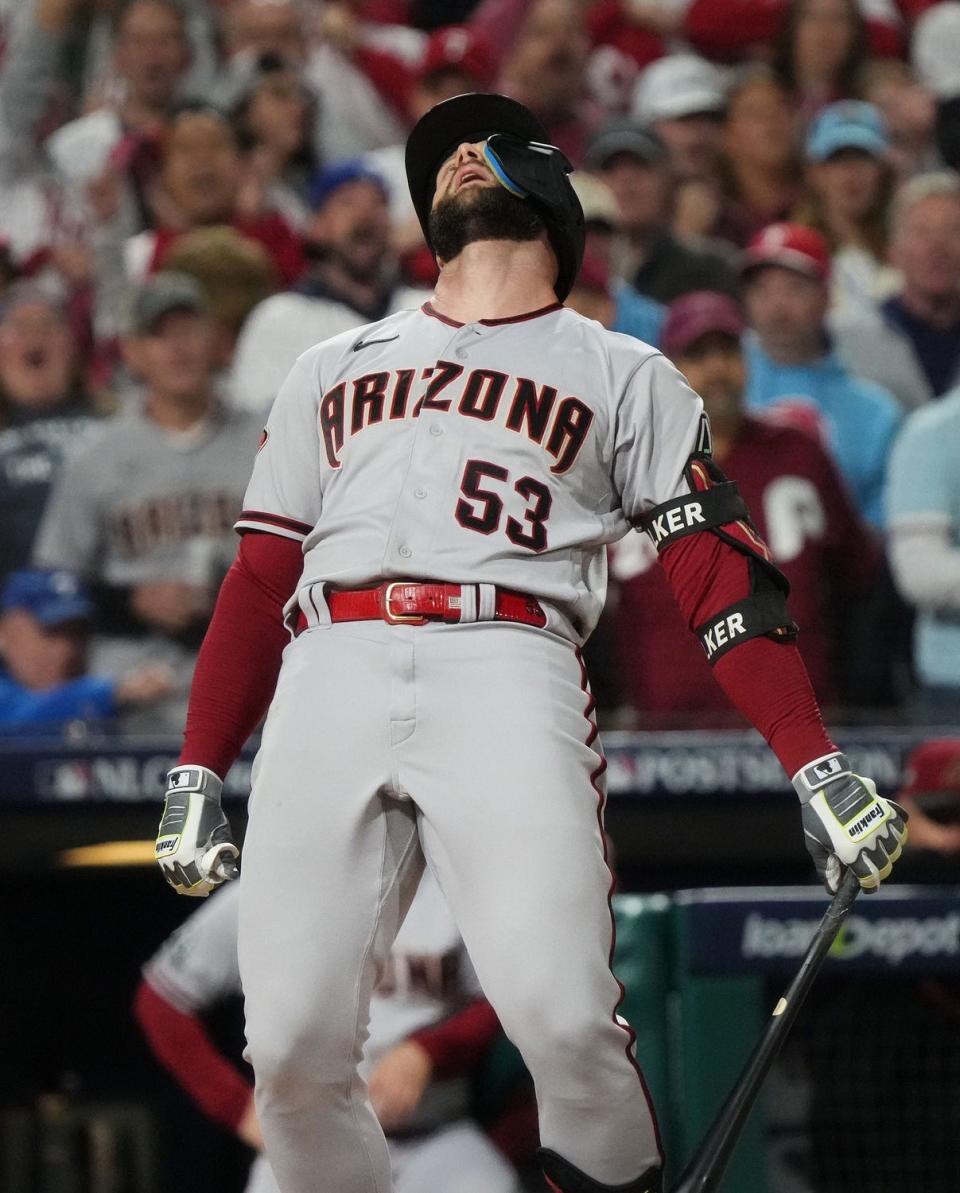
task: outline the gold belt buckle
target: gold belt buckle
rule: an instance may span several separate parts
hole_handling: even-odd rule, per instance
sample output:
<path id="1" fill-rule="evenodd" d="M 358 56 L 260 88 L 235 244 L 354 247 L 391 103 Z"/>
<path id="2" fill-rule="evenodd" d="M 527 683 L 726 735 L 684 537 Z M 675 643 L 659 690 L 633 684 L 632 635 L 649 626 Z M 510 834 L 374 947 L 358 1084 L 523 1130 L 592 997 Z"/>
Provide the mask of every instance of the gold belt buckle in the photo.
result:
<path id="1" fill-rule="evenodd" d="M 409 582 L 391 582 L 386 587 L 383 600 L 383 619 L 388 624 L 426 624 L 428 619 L 424 616 L 415 614 L 394 613 L 391 606 L 394 590 Z"/>

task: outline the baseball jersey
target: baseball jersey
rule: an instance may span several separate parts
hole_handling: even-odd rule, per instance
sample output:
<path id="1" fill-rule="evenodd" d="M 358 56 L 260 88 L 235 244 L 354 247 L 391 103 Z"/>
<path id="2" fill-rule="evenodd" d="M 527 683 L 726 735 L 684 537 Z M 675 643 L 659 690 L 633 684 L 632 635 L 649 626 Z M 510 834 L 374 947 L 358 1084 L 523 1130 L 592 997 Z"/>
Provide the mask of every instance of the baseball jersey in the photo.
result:
<path id="1" fill-rule="evenodd" d="M 304 566 L 296 603 L 309 615 L 310 589 L 315 583 L 354 589 L 395 577 L 479 585 L 482 606 L 484 585 L 499 585 L 537 597 L 547 611 L 547 628 L 580 644 L 592 629 L 604 604 L 606 584 L 605 544 L 620 538 L 647 509 L 687 491 L 682 466 L 707 433 L 700 399 L 659 352 L 630 337 L 613 333 L 557 303 L 525 316 L 460 324 L 439 314 L 428 303 L 319 344 L 299 358 L 271 410 L 237 527 L 281 534 L 303 542 Z M 483 609 L 463 609 L 460 620 L 484 620 Z"/>
<path id="2" fill-rule="evenodd" d="M 34 562 L 39 566 L 62 567 L 109 586 L 132 587 L 149 582 L 181 582 L 215 590 L 233 559 L 235 542 L 231 527 L 241 505 L 243 468 L 256 444 L 259 424 L 254 415 L 222 409 L 188 432 L 170 432 L 135 410 L 110 420 L 65 466 L 49 500 L 34 546 Z M 160 704 L 129 712 L 125 719 L 126 728 L 178 732 L 183 726 L 187 687 L 197 651 L 156 631 L 96 636 L 91 646 L 90 670 L 118 675 L 149 660 L 171 665 L 182 688 Z"/>
<path id="3" fill-rule="evenodd" d="M 206 584 L 225 571 L 233 556 L 230 529 L 239 504 L 241 463 L 255 447 L 259 427 L 251 415 L 224 409 L 185 433 L 169 431 L 136 410 L 105 423 L 103 431 L 69 461 L 52 495 L 34 549 L 38 564 L 65 568 L 112 585 L 132 585 L 164 579 Z"/>
<path id="4" fill-rule="evenodd" d="M 369 1032 L 360 1072 L 367 1079 L 380 1058 L 412 1034 L 446 1018 L 482 996 L 472 965 L 438 884 L 426 870 L 371 999 Z M 236 882 L 226 884 L 181 926 L 144 966 L 144 977 L 163 998 L 185 1014 L 199 1014 L 227 997 L 242 995 L 237 952 L 240 885 Z M 468 1112 L 469 1091 L 467 1077 L 432 1081 L 403 1130 L 425 1130 L 460 1117 Z"/>
<path id="5" fill-rule="evenodd" d="M 788 609 L 802 630 L 798 644 L 818 698 L 833 701 L 838 696 L 835 670 L 841 602 L 867 592 L 880 555 L 874 536 L 859 517 L 830 457 L 816 439 L 801 430 L 750 416 L 744 422 L 735 445 L 721 462 L 725 472 L 735 481 L 774 561 L 792 584 Z M 727 697 L 715 681 L 700 644 L 691 636 L 673 600 L 666 578 L 655 564 L 655 549 L 645 535 L 633 534 L 616 548 L 612 571 L 619 583 L 618 600 L 612 616 L 624 695 L 635 708 L 663 713 L 711 710 L 725 720 L 736 716 Z"/>

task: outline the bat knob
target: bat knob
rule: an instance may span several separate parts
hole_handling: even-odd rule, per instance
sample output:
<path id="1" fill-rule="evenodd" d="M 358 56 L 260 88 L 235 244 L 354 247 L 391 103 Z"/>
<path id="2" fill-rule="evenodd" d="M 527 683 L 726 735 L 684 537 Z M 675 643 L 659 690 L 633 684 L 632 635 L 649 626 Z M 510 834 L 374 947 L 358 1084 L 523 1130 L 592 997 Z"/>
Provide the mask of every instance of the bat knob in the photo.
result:
<path id="1" fill-rule="evenodd" d="M 240 873 L 239 867 L 236 862 L 232 857 L 227 857 L 220 860 L 214 868 L 214 872 L 221 880 L 226 881 L 234 880 L 239 877 Z"/>

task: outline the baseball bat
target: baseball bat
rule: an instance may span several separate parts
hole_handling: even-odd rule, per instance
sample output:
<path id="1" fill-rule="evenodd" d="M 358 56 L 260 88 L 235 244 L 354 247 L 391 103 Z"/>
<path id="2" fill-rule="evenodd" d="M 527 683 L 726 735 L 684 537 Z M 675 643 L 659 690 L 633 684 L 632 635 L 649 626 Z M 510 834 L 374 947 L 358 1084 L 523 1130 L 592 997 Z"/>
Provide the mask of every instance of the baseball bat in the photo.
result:
<path id="1" fill-rule="evenodd" d="M 824 915 L 794 979 L 773 1010 L 769 1023 L 742 1071 L 732 1091 L 682 1175 L 673 1193 L 713 1193 L 721 1180 L 731 1153 L 767 1075 L 860 889 L 859 879 L 848 868 L 837 892 Z"/>

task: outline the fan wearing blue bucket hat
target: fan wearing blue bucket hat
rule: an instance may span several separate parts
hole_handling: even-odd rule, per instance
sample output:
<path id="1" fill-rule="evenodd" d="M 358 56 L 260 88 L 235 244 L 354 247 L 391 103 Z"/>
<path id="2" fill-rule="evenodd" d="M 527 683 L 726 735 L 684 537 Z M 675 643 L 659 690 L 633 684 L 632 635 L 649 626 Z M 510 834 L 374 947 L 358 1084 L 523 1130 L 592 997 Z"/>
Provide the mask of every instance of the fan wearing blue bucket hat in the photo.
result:
<path id="1" fill-rule="evenodd" d="M 887 213 L 895 181 L 893 168 L 887 158 L 891 138 L 880 110 L 873 104 L 853 100 L 834 103 L 823 109 L 811 125 L 806 142 L 806 172 L 807 194 L 798 214 L 799 220 L 812 226 L 826 238 L 833 256 L 830 302 L 831 313 L 845 317 L 869 315 L 894 284 L 893 274 L 885 264 Z"/>

